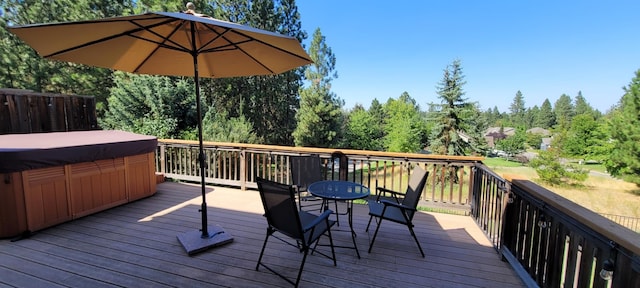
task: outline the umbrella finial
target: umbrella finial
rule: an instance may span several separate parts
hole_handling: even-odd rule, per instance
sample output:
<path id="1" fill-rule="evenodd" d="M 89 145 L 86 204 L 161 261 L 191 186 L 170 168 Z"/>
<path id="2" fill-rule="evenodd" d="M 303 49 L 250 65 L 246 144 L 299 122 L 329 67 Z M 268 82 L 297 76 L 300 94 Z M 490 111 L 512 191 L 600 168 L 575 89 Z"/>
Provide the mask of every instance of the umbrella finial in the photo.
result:
<path id="1" fill-rule="evenodd" d="M 186 5 L 187 11 L 185 12 L 189 13 L 187 12 L 195 13 L 195 6 L 193 2 L 188 2 Z"/>

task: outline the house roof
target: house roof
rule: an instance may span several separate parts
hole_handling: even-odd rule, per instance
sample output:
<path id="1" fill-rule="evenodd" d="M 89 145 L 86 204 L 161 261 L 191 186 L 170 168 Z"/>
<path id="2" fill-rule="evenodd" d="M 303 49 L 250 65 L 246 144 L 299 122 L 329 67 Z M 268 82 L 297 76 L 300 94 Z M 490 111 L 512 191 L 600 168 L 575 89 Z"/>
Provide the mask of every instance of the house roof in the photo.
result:
<path id="1" fill-rule="evenodd" d="M 498 134 L 500 134 L 502 128 L 502 133 L 507 136 L 510 136 L 515 134 L 516 129 L 512 127 L 491 127 L 486 130 L 485 131 L 484 136 L 494 136 Z"/>
<path id="2" fill-rule="evenodd" d="M 534 127 L 534 128 L 529 129 L 525 132 L 533 134 L 537 134 L 545 136 L 551 135 L 551 133 L 549 130 L 542 128 L 538 127 Z"/>

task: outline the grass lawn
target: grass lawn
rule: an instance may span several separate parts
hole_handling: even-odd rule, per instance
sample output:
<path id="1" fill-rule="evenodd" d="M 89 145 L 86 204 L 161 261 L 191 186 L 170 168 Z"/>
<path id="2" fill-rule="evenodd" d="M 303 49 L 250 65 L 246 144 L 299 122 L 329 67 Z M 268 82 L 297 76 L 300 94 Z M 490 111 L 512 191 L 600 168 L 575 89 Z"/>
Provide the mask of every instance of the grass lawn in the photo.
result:
<path id="1" fill-rule="evenodd" d="M 600 213 L 636 217 L 640 217 L 640 189 L 634 184 L 610 177 L 606 173 L 605 169 L 600 165 L 581 165 L 586 169 L 599 172 L 590 174 L 588 179 L 583 183 L 585 187 L 565 187 L 551 186 L 540 182 L 534 169 L 517 163 L 498 158 L 488 158 L 482 162 L 498 174 L 515 174 L 523 176 L 539 185 L 591 210 Z"/>

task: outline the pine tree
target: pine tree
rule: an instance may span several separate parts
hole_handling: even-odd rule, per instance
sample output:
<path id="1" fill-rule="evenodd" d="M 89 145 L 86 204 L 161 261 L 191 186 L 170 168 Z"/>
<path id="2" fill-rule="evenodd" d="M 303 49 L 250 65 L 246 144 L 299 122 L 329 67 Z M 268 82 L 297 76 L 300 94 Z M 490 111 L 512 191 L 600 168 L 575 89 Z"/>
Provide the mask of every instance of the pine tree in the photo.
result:
<path id="1" fill-rule="evenodd" d="M 191 111 L 195 111 L 195 99 L 191 80 L 182 80 L 172 77 L 141 75 L 120 72 L 116 72 L 114 78 L 114 87 L 110 90 L 109 104 L 104 116 L 99 119 L 100 127 L 107 129 L 118 129 L 165 138 L 181 137 L 180 133 L 196 125 L 196 118 Z"/>
<path id="2" fill-rule="evenodd" d="M 540 108 L 539 112 L 536 116 L 534 122 L 534 126 L 542 128 L 547 129 L 552 128 L 555 123 L 555 115 L 551 103 L 548 99 L 545 99 Z"/>
<path id="3" fill-rule="evenodd" d="M 296 114 L 297 126 L 293 133 L 294 140 L 296 146 L 335 147 L 340 141 L 340 133 L 342 130 L 343 118 L 341 108 L 342 102 L 335 94 L 331 92 L 331 81 L 337 77 L 337 73 L 335 70 L 335 64 L 336 60 L 334 55 L 321 32 L 320 28 L 317 28 L 314 33 L 309 50 L 309 54 L 314 63 L 308 66 L 305 71 L 305 78 L 310 81 L 310 86 L 300 89 L 300 108 Z"/>
<path id="4" fill-rule="evenodd" d="M 599 112 L 592 108 L 583 95 L 581 91 L 579 91 L 577 96 L 576 96 L 574 100 L 575 104 L 575 116 L 579 115 L 586 114 L 590 115 L 596 119 L 596 120 L 601 116 Z"/>
<path id="5" fill-rule="evenodd" d="M 466 155 L 466 153 L 471 151 L 471 144 L 461 137 L 462 133 L 469 134 L 473 134 L 471 118 L 477 115 L 474 110 L 474 106 L 463 97 L 465 93 L 462 88 L 466 82 L 462 71 L 461 62 L 456 60 L 450 65 L 448 65 L 444 72 L 443 78 L 437 87 L 437 94 L 441 101 L 441 104 L 431 104 L 430 113 L 430 117 L 435 123 L 430 140 L 431 151 L 436 154 L 449 155 Z"/>
<path id="6" fill-rule="evenodd" d="M 571 97 L 563 93 L 555 103 L 553 111 L 555 116 L 557 128 L 560 130 L 565 130 L 570 126 L 571 120 L 575 114 L 575 107 L 573 106 Z"/>
<path id="7" fill-rule="evenodd" d="M 510 116 L 513 126 L 515 127 L 524 126 L 524 118 L 526 109 L 523 95 L 521 91 L 517 91 L 512 103 L 509 108 L 510 112 Z"/>
<path id="8" fill-rule="evenodd" d="M 640 187 L 640 158 L 637 156 L 640 155 L 640 122 L 640 70 L 638 70 L 628 87 L 624 88 L 625 92 L 621 100 L 619 110 L 614 116 L 612 120 L 612 137 L 614 141 L 614 146 L 610 153 L 609 159 L 605 162 L 605 166 L 611 175 L 636 184 Z"/>

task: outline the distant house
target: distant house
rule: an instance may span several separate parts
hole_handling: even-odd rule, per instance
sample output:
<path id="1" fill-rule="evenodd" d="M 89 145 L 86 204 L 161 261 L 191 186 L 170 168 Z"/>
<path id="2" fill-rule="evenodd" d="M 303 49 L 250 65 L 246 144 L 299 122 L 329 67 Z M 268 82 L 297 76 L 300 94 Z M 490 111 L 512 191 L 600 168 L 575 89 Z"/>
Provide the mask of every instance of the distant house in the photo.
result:
<path id="1" fill-rule="evenodd" d="M 515 128 L 511 127 L 491 127 L 486 130 L 485 129 L 484 137 L 487 143 L 490 148 L 495 148 L 495 145 L 498 140 L 501 140 L 506 138 L 515 134 L 516 130 Z"/>
<path id="2" fill-rule="evenodd" d="M 490 148 L 494 148 L 497 141 L 504 139 L 515 134 L 516 132 L 516 128 L 510 127 L 491 127 L 485 130 L 484 137 L 487 142 Z M 551 135 L 551 132 L 549 130 L 538 127 L 533 128 L 529 129 L 525 132 L 528 133 L 544 136 L 546 137 Z M 545 143 L 540 144 L 544 145 Z"/>
<path id="3" fill-rule="evenodd" d="M 551 135 L 551 132 L 549 130 L 542 128 L 538 127 L 534 127 L 534 128 L 529 129 L 525 132 L 528 133 L 534 134 L 538 135 L 547 136 Z"/>
<path id="4" fill-rule="evenodd" d="M 551 147 L 551 142 L 552 138 L 550 137 L 540 139 L 542 140 L 540 146 L 540 150 L 545 151 L 550 147 Z"/>

